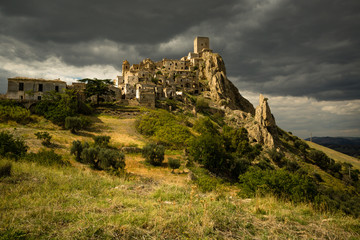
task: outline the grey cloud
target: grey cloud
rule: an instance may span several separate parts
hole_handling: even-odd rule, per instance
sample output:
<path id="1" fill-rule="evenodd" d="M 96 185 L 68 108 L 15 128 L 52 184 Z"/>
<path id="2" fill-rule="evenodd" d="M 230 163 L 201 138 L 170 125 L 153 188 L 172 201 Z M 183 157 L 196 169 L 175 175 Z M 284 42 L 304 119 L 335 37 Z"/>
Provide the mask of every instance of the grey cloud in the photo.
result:
<path id="1" fill-rule="evenodd" d="M 159 0 L 145 1 L 106 1 L 101 2 L 93 0 L 61 1 L 31 0 L 26 1 L 14 0 L 3 0 L 0 4 L 0 19 L 1 46 L 7 49 L 0 52 L 3 57 L 41 61 L 54 56 L 70 65 L 83 66 L 95 64 L 110 64 L 121 70 L 121 62 L 126 58 L 133 64 L 147 57 L 158 60 L 164 57 L 171 58 L 180 58 L 192 49 L 192 39 L 198 35 L 210 36 L 212 48 L 224 57 L 228 74 L 239 89 L 278 95 L 307 96 L 322 100 L 339 100 L 360 99 L 360 31 L 360 2 L 356 0 L 306 0 L 302 1 L 280 0 L 230 0 L 225 2 L 204 0 L 198 1 L 187 0 L 179 2 Z"/>

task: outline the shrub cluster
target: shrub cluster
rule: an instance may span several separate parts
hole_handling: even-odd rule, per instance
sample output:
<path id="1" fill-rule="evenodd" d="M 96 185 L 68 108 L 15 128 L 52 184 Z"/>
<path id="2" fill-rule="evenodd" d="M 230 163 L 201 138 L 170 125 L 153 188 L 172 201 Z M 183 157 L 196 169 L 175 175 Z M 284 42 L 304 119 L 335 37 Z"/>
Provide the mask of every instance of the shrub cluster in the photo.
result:
<path id="1" fill-rule="evenodd" d="M 25 124 L 29 123 L 32 119 L 31 118 L 31 114 L 29 110 L 12 102 L 8 101 L 0 101 L 0 121 L 4 122 L 9 121 L 16 121 L 16 122 L 21 124 Z"/>
<path id="2" fill-rule="evenodd" d="M 161 145 L 153 144 L 155 143 L 152 143 L 145 145 L 142 150 L 142 154 L 145 159 L 146 162 L 154 166 L 161 166 L 162 163 L 164 159 L 165 147 Z"/>
<path id="3" fill-rule="evenodd" d="M 313 201 L 318 193 L 317 187 L 314 183 L 314 181 L 305 175 L 303 175 L 296 173 L 291 173 L 283 169 L 277 170 L 263 170 L 257 167 L 250 167 L 246 173 L 239 176 L 239 182 L 242 190 L 242 194 L 249 197 L 253 197 L 257 194 L 262 194 L 271 193 L 276 197 L 296 202 Z"/>
<path id="4" fill-rule="evenodd" d="M 92 111 L 90 107 L 78 99 L 77 94 L 71 90 L 67 90 L 65 93 L 49 92 L 44 95 L 44 99 L 38 102 L 35 107 L 34 111 L 36 114 L 44 116 L 47 119 L 58 125 L 65 126 L 65 119 L 68 117 L 72 117 L 78 114 L 83 114 L 88 115 L 92 113 Z"/>
<path id="5" fill-rule="evenodd" d="M 35 153 L 28 153 L 24 158 L 24 160 L 32 162 L 38 163 L 45 166 L 66 166 L 70 164 L 62 158 L 62 156 L 54 152 L 54 150 L 50 150 L 42 149 Z"/>
<path id="6" fill-rule="evenodd" d="M 10 132 L 6 131 L 2 131 L 1 133 L 0 131 L 0 156 L 18 159 L 19 158 L 25 155 L 26 151 L 27 153 L 28 146 L 26 145 L 24 140 L 19 138 L 15 138 Z"/>
<path id="7" fill-rule="evenodd" d="M 83 163 L 88 164 L 93 168 L 99 170 L 105 170 L 117 174 L 124 170 L 125 166 L 125 155 L 121 152 L 108 148 L 108 144 L 110 140 L 110 136 L 98 136 L 94 138 L 95 142 L 92 146 L 86 142 L 82 143 L 78 140 L 73 142 L 70 150 L 71 154 L 74 154 L 76 161 Z"/>
<path id="8" fill-rule="evenodd" d="M 185 147 L 186 143 L 191 136 L 189 129 L 183 125 L 182 119 L 180 119 L 174 115 L 164 110 L 158 110 L 156 111 L 151 111 L 139 117 L 136 123 L 136 128 L 140 133 L 150 137 L 158 143 L 167 146 L 171 147 L 175 149 L 180 149 Z"/>
<path id="9" fill-rule="evenodd" d="M 248 134 L 245 128 L 235 129 L 225 126 L 223 128 L 222 133 L 219 132 L 215 124 L 208 118 L 202 118 L 195 123 L 193 129 L 197 131 L 200 135 L 192 138 L 189 142 L 188 150 L 190 159 L 198 162 L 211 172 L 234 179 L 237 179 L 240 174 L 244 173 L 251 164 L 255 157 L 260 154 L 261 149 L 261 145 L 251 146 L 248 139 Z"/>
<path id="10" fill-rule="evenodd" d="M 52 136 L 47 132 L 46 131 L 42 132 L 37 132 L 34 134 L 37 138 L 41 140 L 42 145 L 46 146 L 50 146 L 51 144 L 51 140 Z"/>
<path id="11" fill-rule="evenodd" d="M 70 116 L 65 118 L 65 128 L 70 130 L 72 132 L 70 133 L 75 133 L 80 130 L 88 128 L 91 124 L 91 122 L 88 118 L 84 117 L 70 117 Z"/>

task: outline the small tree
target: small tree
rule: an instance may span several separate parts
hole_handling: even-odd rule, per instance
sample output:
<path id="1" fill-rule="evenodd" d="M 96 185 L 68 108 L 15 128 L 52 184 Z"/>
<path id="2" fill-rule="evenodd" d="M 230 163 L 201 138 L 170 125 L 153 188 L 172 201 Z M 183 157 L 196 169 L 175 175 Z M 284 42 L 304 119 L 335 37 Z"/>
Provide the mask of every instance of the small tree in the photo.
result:
<path id="1" fill-rule="evenodd" d="M 94 136 L 93 138 L 96 146 L 104 147 L 104 148 L 108 147 L 108 145 L 110 141 L 111 137 L 109 136 L 101 135 L 99 136 Z"/>
<path id="2" fill-rule="evenodd" d="M 51 141 L 50 143 L 52 137 L 48 132 L 44 131 L 45 132 L 39 132 L 35 133 L 35 135 L 37 138 L 38 139 L 42 140 L 41 144 L 45 146 L 49 146 L 51 145 Z"/>
<path id="3" fill-rule="evenodd" d="M 154 166 L 160 166 L 162 163 L 164 159 L 165 148 L 161 145 L 157 145 L 153 143 L 151 143 L 146 145 L 145 145 L 142 150 L 142 154 L 145 159 L 145 161 L 149 163 Z"/>
<path id="4" fill-rule="evenodd" d="M 70 129 L 71 133 L 77 133 L 75 132 L 79 130 L 82 129 L 82 122 L 81 118 L 77 117 L 66 117 L 65 120 L 65 127 L 66 129 Z"/>
<path id="5" fill-rule="evenodd" d="M 97 106 L 99 104 L 99 100 L 101 95 L 114 95 L 115 93 L 110 88 L 113 84 L 112 80 L 108 79 L 102 80 L 98 79 L 94 78 L 96 79 L 83 79 L 78 81 L 87 83 L 86 84 L 86 86 L 85 93 L 87 97 L 90 97 L 94 95 L 96 96 L 96 102 Z"/>
<path id="6" fill-rule="evenodd" d="M 174 173 L 174 170 L 180 168 L 181 164 L 179 159 L 169 158 L 168 159 L 168 163 L 170 168 L 172 169 L 172 173 Z"/>

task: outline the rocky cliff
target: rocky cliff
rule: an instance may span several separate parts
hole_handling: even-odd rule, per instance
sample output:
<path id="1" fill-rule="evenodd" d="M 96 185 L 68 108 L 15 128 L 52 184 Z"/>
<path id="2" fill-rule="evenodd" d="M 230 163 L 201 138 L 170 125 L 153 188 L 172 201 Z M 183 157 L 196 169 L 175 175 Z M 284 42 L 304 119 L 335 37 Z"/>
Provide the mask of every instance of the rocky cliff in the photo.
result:
<path id="1" fill-rule="evenodd" d="M 199 79 L 208 79 L 208 85 L 210 92 L 210 96 L 212 100 L 222 106 L 225 106 L 226 111 L 226 116 L 230 124 L 239 127 L 245 127 L 248 132 L 250 140 L 254 143 L 262 144 L 269 148 L 274 148 L 277 136 L 277 128 L 275 120 L 272 114 L 266 98 L 262 95 L 260 95 L 259 106 L 255 109 L 251 103 L 240 94 L 238 89 L 234 85 L 226 76 L 226 70 L 224 62 L 222 58 L 219 54 L 208 52 L 204 52 L 202 55 L 204 62 L 199 69 Z"/>
<path id="2" fill-rule="evenodd" d="M 248 113 L 255 114 L 255 110 L 252 104 L 248 100 L 241 96 L 238 89 L 234 85 L 231 81 L 229 81 L 226 75 L 226 71 L 224 62 L 222 58 L 219 54 L 208 52 L 204 52 L 202 56 L 204 63 L 200 66 L 199 70 L 199 75 L 200 79 L 207 79 L 209 85 L 211 98 L 216 102 L 221 105 L 225 106 L 233 110 L 240 110 Z"/>

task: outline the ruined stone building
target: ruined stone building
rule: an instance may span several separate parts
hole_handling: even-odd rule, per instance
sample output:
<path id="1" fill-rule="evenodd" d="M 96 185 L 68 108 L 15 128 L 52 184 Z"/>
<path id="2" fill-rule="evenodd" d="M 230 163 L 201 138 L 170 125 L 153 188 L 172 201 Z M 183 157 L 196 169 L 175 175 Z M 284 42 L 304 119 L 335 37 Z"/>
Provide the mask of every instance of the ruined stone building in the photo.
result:
<path id="1" fill-rule="evenodd" d="M 186 56 L 179 59 L 165 59 L 155 62 L 148 58 L 137 64 L 130 65 L 128 61 L 124 59 L 122 66 L 122 76 L 118 76 L 118 86 L 121 90 L 123 99 L 137 99 L 141 105 L 146 105 L 151 107 L 155 107 L 155 100 L 162 100 L 168 98 L 180 97 L 185 92 L 192 94 L 199 94 L 207 87 L 199 79 L 199 68 L 203 62 L 202 54 L 205 52 L 213 52 L 209 48 L 210 46 L 209 37 L 196 37 L 194 41 L 194 52 L 191 52 Z"/>
<path id="2" fill-rule="evenodd" d="M 8 78 L 8 89 L 6 95 L 6 99 L 23 100 L 42 100 L 43 94 L 52 91 L 59 92 L 63 92 L 66 88 L 66 82 L 58 79 L 53 80 L 49 80 L 34 78 L 18 77 L 13 78 Z"/>

